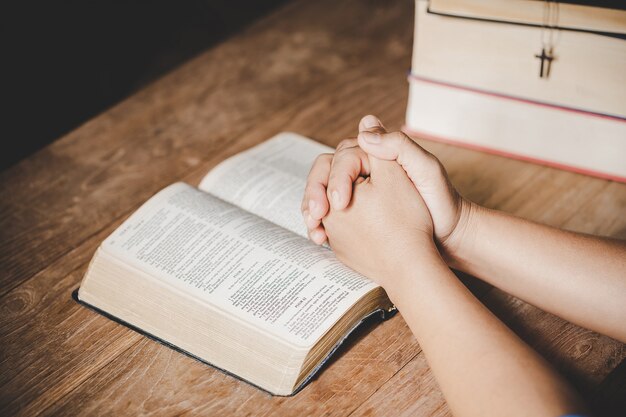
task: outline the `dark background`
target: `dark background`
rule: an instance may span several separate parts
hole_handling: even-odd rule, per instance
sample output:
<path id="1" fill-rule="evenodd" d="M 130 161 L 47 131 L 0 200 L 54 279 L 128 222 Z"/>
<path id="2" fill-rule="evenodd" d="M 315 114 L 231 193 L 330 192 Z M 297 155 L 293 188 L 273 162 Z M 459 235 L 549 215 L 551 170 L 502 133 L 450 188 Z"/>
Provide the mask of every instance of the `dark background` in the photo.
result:
<path id="1" fill-rule="evenodd" d="M 0 74 L 3 109 L 0 170 L 7 168 L 133 93 L 143 86 L 213 45 L 243 29 L 287 0 L 216 0 L 158 1 L 137 0 L 121 1 L 51 1 L 22 1 L 0 6 Z"/>
<path id="2" fill-rule="evenodd" d="M 166 1 L 131 0 L 31 1 L 0 2 L 0 96 L 2 100 L 0 171 L 12 165 L 128 96 L 143 86 L 206 49 L 241 30 L 256 20 L 289 0 L 202 0 Z M 617 0 L 568 0 L 574 3 L 585 3 L 622 8 L 626 7 L 626 2 Z"/>

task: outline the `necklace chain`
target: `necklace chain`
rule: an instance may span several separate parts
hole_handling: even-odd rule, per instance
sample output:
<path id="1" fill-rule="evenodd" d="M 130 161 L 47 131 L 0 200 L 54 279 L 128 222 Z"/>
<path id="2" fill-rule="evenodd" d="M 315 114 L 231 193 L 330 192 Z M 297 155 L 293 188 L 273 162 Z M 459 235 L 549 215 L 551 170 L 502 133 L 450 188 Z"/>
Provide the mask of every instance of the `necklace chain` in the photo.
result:
<path id="1" fill-rule="evenodd" d="M 553 0 L 544 0 L 543 15 L 541 33 L 541 40 L 542 48 L 549 50 L 553 48 L 554 44 L 554 33 L 558 26 L 559 16 L 559 5 L 557 1 Z"/>

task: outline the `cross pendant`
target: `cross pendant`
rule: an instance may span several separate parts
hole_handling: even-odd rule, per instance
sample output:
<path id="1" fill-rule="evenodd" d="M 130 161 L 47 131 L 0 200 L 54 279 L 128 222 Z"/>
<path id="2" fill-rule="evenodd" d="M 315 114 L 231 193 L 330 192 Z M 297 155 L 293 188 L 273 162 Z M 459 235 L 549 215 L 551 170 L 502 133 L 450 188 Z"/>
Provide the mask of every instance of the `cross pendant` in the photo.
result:
<path id="1" fill-rule="evenodd" d="M 548 78 L 550 74 L 551 62 L 555 59 L 552 55 L 552 48 L 546 54 L 546 49 L 542 48 L 541 54 L 534 55 L 536 58 L 540 59 L 540 70 L 539 74 L 540 78 Z"/>

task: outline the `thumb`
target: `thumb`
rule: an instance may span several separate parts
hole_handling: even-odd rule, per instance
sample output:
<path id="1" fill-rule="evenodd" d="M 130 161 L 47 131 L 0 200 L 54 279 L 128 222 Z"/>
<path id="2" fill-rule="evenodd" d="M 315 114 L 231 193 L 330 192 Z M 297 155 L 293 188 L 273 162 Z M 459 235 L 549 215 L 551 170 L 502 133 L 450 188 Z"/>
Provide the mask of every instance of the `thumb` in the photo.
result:
<path id="1" fill-rule="evenodd" d="M 437 159 L 402 132 L 395 132 L 389 133 L 375 132 L 368 130 L 360 131 L 358 137 L 358 143 L 361 148 L 372 157 L 390 161 L 395 160 L 402 166 L 415 185 L 418 186 L 425 173 L 431 173 L 435 170 L 439 171 L 440 165 Z"/>
<path id="2" fill-rule="evenodd" d="M 373 115 L 366 115 L 359 121 L 359 132 L 366 132 L 367 134 L 371 134 L 375 136 L 379 136 L 382 134 L 386 134 L 387 132 L 380 119 Z M 388 160 L 378 158 L 374 155 L 368 153 L 368 157 L 370 169 L 370 177 L 372 178 L 377 177 L 385 171 L 380 169 L 390 162 Z"/>
<path id="3" fill-rule="evenodd" d="M 369 176 L 372 183 L 377 183 L 381 182 L 386 183 L 393 184 L 397 181 L 399 177 L 404 177 L 408 182 L 407 174 L 403 168 L 399 164 L 392 160 L 380 159 L 372 155 L 368 154 L 368 158 L 370 167 L 370 172 Z"/>
<path id="4" fill-rule="evenodd" d="M 376 134 L 383 134 L 387 132 L 381 121 L 375 116 L 371 115 L 365 115 L 359 123 L 359 132 L 370 132 Z"/>

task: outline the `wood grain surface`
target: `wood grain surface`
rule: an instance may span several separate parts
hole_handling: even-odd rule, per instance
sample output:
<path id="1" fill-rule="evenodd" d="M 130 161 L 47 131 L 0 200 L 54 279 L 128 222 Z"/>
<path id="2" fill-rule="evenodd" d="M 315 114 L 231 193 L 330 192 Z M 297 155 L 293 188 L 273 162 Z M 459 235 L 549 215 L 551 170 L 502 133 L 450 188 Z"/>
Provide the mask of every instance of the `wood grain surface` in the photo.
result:
<path id="1" fill-rule="evenodd" d="M 170 415 L 186 413 L 202 415 L 405 415 L 448 416 L 449 410 L 418 345 L 400 315 L 382 324 L 373 323 L 360 330 L 312 383 L 294 397 L 274 397 L 133 332 L 76 304 L 71 298 L 97 246 L 120 222 L 157 190 L 180 179 L 196 185 L 202 175 L 220 161 L 281 131 L 292 130 L 333 146 L 346 137 L 354 136 L 361 115 L 377 113 L 390 129 L 402 126 L 407 96 L 406 72 L 411 62 L 413 3 L 404 1 L 293 1 L 229 40 L 208 51 L 0 175 L 0 415 Z M 443 161 L 460 192 L 475 202 L 540 222 L 581 232 L 626 238 L 626 185 L 440 144 L 420 142 Z M 573 325 L 499 291 L 464 278 L 483 302 L 568 377 L 589 401 L 605 414 L 618 413 L 619 398 L 626 398 L 625 345 Z"/>

